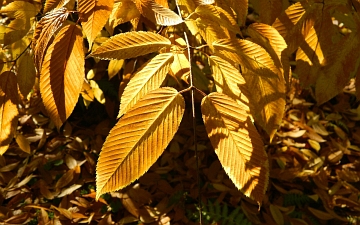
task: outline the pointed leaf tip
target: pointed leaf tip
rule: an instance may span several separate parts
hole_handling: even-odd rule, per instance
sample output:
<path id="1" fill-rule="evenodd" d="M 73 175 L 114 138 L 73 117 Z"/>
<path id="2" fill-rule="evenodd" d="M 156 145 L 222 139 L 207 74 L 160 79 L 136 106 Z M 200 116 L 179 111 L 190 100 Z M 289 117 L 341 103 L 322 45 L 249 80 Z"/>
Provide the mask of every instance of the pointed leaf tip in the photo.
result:
<path id="1" fill-rule="evenodd" d="M 177 131 L 183 116 L 185 105 L 182 95 L 173 88 L 166 87 L 157 89 L 149 93 L 138 101 L 118 122 L 110 132 L 104 144 L 97 165 L 96 174 L 96 186 L 97 188 L 96 199 L 105 193 L 122 189 L 143 175 L 156 161 L 172 139 Z"/>
<path id="2" fill-rule="evenodd" d="M 206 129 L 210 140 L 221 163 L 223 168 L 235 185 L 238 188 L 247 196 L 253 199 L 261 204 L 267 188 L 269 176 L 269 167 L 267 157 L 262 140 L 255 127 L 252 123 L 247 112 L 231 98 L 226 95 L 221 93 L 213 92 L 202 100 L 201 108 Z"/>

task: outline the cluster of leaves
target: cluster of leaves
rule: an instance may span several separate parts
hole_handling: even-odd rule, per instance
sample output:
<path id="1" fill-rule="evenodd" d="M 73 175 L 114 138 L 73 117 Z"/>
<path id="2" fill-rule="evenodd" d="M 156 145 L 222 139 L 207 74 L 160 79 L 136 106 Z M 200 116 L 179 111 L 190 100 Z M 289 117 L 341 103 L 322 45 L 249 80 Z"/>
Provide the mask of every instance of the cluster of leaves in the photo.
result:
<path id="1" fill-rule="evenodd" d="M 96 169 L 96 195 L 92 188 L 86 197 L 95 198 L 115 211 L 121 206 L 108 203 L 103 194 L 125 188 L 153 167 L 168 145 L 176 141 L 176 134 L 185 116 L 190 122 L 185 105 L 191 104 L 195 115 L 195 108 L 200 102 L 205 136 L 209 139 L 223 169 L 236 188 L 259 204 L 268 205 L 261 219 L 279 224 L 300 222 L 291 216 L 295 206 L 281 206 L 282 198 L 269 205 L 265 197 L 270 172 L 272 178 L 282 180 L 311 176 L 317 186 L 326 178 L 325 160 L 334 164 L 350 153 L 334 140 L 330 142 L 337 148 L 321 152 L 322 135 L 329 135 L 327 130 L 333 130 L 345 141 L 344 127 L 348 125 L 338 118 L 326 128 L 319 121 L 316 113 L 306 115 L 309 121 L 299 131 L 290 126 L 288 133 L 276 132 L 281 127 L 286 103 L 286 90 L 290 88 L 291 72 L 289 57 L 294 53 L 296 67 L 293 75 L 298 77 L 303 87 L 309 88 L 320 105 L 342 92 L 343 87 L 358 73 L 359 55 L 357 34 L 360 24 L 359 15 L 360 3 L 355 0 L 301 1 L 291 5 L 284 1 L 250 1 L 259 21 L 247 25 L 249 1 L 227 0 L 210 1 L 200 0 L 157 1 L 145 0 L 82 0 L 54 1 L 48 0 L 43 3 L 35 1 L 10 1 L 0 10 L 8 19 L 1 27 L 3 34 L 2 44 L 6 47 L 1 53 L 0 94 L 0 153 L 5 155 L 14 137 L 19 148 L 30 157 L 43 147 L 53 128 L 62 129 L 67 141 L 60 141 L 65 148 L 82 150 L 78 155 L 64 154 L 56 141 L 47 151 L 57 152 L 47 164 L 43 155 L 30 166 L 24 163 L 16 177 L 3 179 L 6 184 L 4 199 L 10 199 L 35 177 L 31 172 L 38 166 L 43 168 L 39 172 L 63 165 L 64 158 L 68 169 L 64 175 L 57 171 L 36 184 L 45 199 L 63 198 L 60 206 L 51 208 L 68 219 L 86 221 L 99 220 L 101 212 L 98 205 L 90 211 L 92 216 L 84 218 L 91 204 L 84 199 L 77 199 L 71 203 L 81 207 L 81 211 L 73 212 L 64 197 L 83 186 L 79 177 L 82 173 L 81 164 L 93 168 L 96 159 L 82 138 L 70 137 L 72 126 L 67 123 L 77 104 L 87 108 L 103 103 L 110 118 L 121 118 L 109 132 L 112 121 L 108 121 L 105 130 L 95 132 L 109 134 L 104 142 L 100 136 L 90 135 L 96 146 L 102 145 Z M 137 221 L 140 217 L 142 222 L 169 221 L 167 214 L 172 209 L 166 200 L 159 202 L 156 207 L 139 208 L 148 201 L 138 200 L 138 207 L 132 199 L 137 197 L 128 190 L 114 194 L 133 216 L 124 217 L 122 222 Z M 353 211 L 359 210 L 356 196 L 344 191 L 336 196 L 326 185 L 314 193 L 325 203 L 323 211 L 307 206 L 305 211 L 316 216 L 342 220 L 331 208 L 345 204 Z M 255 127 L 254 122 L 263 129 L 268 140 L 283 140 L 284 148 L 268 158 L 264 148 L 263 140 Z M 354 178 L 349 182 L 357 182 L 351 172 L 337 172 L 339 182 L 335 187 L 358 191 L 343 180 Z M 290 135 L 294 138 L 309 136 L 308 143 L 317 153 L 281 139 Z M 16 128 L 25 124 L 40 130 L 31 135 L 38 144 L 34 149 L 24 129 Z M 257 212 L 244 205 L 242 209 L 252 223 L 261 223 Z M 39 207 L 38 220 L 48 223 L 45 207 Z M 10 172 L 19 166 L 3 160 L 2 166 L 14 165 L 3 172 Z M 229 190 L 230 183 L 214 185 L 225 192 Z M 137 190 L 149 199 L 148 194 L 136 185 L 128 188 Z M 278 168 L 269 166 L 269 162 L 275 158 Z M 282 195 L 289 192 L 272 184 Z M 46 129 L 40 127 L 48 122 L 46 116 L 52 120 Z M 28 174 L 21 183 L 15 184 L 24 174 Z M 198 143 L 193 141 L 193 148 L 198 151 Z M 89 178 L 95 171 L 87 168 Z M 294 171 L 285 169 L 292 163 Z M 19 199 L 12 200 L 14 205 L 19 205 Z M 359 97 L 359 89 L 355 89 L 355 96 Z M 354 85 L 360 86 L 357 78 Z M 120 110 L 117 102 L 120 98 Z M 233 201 L 239 203 L 241 198 Z"/>

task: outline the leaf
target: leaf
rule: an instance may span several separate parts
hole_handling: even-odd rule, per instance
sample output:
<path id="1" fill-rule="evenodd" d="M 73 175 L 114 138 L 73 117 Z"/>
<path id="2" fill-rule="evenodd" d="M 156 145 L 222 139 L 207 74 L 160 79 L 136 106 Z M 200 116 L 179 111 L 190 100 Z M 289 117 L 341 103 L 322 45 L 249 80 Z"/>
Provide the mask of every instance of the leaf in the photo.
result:
<path id="1" fill-rule="evenodd" d="M 109 80 L 111 79 L 118 74 L 118 73 L 122 68 L 124 64 L 125 60 L 123 59 L 121 60 L 110 60 L 108 67 L 108 74 Z"/>
<path id="2" fill-rule="evenodd" d="M 238 69 L 237 69 L 228 62 L 220 57 L 216 56 L 209 56 L 209 64 L 212 70 L 215 85 L 218 92 L 223 93 L 227 95 L 233 99 L 247 111 L 249 111 L 248 105 L 249 103 L 248 97 L 250 94 L 246 86 L 245 81 L 243 77 L 240 73 Z"/>
<path id="3" fill-rule="evenodd" d="M 114 2 L 114 5 L 111 13 L 109 17 L 109 24 L 111 28 L 111 35 L 112 33 L 114 28 L 118 25 L 129 21 L 136 18 L 140 17 L 140 13 L 135 4 L 132 0 L 119 0 Z"/>
<path id="4" fill-rule="evenodd" d="M 67 0 L 46 0 L 44 6 L 44 13 L 46 13 L 55 8 L 60 8 L 64 6 L 64 2 Z"/>
<path id="5" fill-rule="evenodd" d="M 154 2 L 151 7 L 155 15 L 155 19 L 157 24 L 159 25 L 168 26 L 173 26 L 179 24 L 183 22 L 182 18 L 177 14 L 168 8 L 166 8 L 161 5 Z"/>
<path id="6" fill-rule="evenodd" d="M 105 142 L 100 155 L 97 166 L 96 187 L 97 187 L 96 200 L 104 193 L 117 190 L 123 188 L 144 174 L 158 158 L 172 139 L 178 129 L 184 112 L 185 104 L 183 97 L 174 88 L 160 88 L 149 93 L 135 104 L 130 111 L 121 118 L 111 131 Z"/>
<path id="7" fill-rule="evenodd" d="M 93 42 L 96 37 L 100 32 L 104 26 L 109 17 L 112 10 L 114 4 L 114 0 L 78 0 L 78 10 L 80 14 L 81 19 L 81 23 L 84 33 L 85 33 L 89 43 L 90 48 Z"/>
<path id="8" fill-rule="evenodd" d="M 267 73 L 259 71 L 259 73 L 251 71 L 247 71 L 246 73 L 243 73 L 246 82 L 246 86 L 249 91 L 250 89 L 252 94 L 249 97 L 249 101 L 251 102 L 250 109 L 253 115 L 256 122 L 267 132 L 270 137 L 271 141 L 276 131 L 279 127 L 282 120 L 284 114 L 286 101 L 285 100 L 286 97 L 285 92 L 285 82 L 270 74 L 264 75 Z"/>
<path id="9" fill-rule="evenodd" d="M 226 28 L 230 31 L 231 31 L 235 34 L 237 34 L 241 33 L 239 28 L 234 18 L 225 10 L 220 7 L 215 6 L 211 5 L 199 5 L 194 12 L 202 18 L 205 18 Z"/>
<path id="10" fill-rule="evenodd" d="M 19 133 L 17 133 L 15 139 L 17 144 L 19 145 L 20 149 L 26 153 L 30 154 L 31 150 L 29 141 L 21 134 Z"/>
<path id="11" fill-rule="evenodd" d="M 282 58 L 284 58 L 282 55 L 283 51 L 287 48 L 287 45 L 284 39 L 279 33 L 276 29 L 269 25 L 265 24 L 257 23 L 252 23 L 248 28 L 249 35 L 254 39 L 259 40 L 257 43 L 261 45 L 260 43 L 259 43 L 261 39 L 265 39 L 266 40 L 262 41 L 264 43 L 263 47 L 268 51 L 272 58 L 275 62 L 276 65 L 277 63 L 279 68 L 280 67 Z M 264 46 L 266 42 L 267 46 Z M 287 58 L 287 55 L 284 57 Z"/>
<path id="12" fill-rule="evenodd" d="M 36 73 L 33 59 L 30 55 L 28 51 L 27 51 L 20 57 L 19 62 L 17 77 L 17 80 L 21 94 L 26 97 L 32 89 L 34 85 L 35 81 Z"/>
<path id="13" fill-rule="evenodd" d="M 264 145 L 255 127 L 252 123 L 246 110 L 239 105 L 232 99 L 224 94 L 214 92 L 202 99 L 201 108 L 206 130 L 217 155 L 225 171 L 238 189 L 239 189 L 247 196 L 253 199 L 259 203 L 263 200 L 268 183 L 269 173 L 269 168 L 267 156 L 264 150 Z"/>
<path id="14" fill-rule="evenodd" d="M 24 1 L 14 1 L 4 6 L 6 7 L 1 8 L 0 13 L 6 13 L 9 18 L 16 18 L 10 22 L 7 26 L 5 31 L 4 44 L 8 45 L 15 42 L 19 40 L 24 36 L 25 36 L 31 27 L 35 16 L 38 12 L 34 4 Z"/>
<path id="15" fill-rule="evenodd" d="M 134 31 L 132 32 L 122 33 L 111 37 L 111 38 L 106 41 L 93 52 L 89 55 L 96 58 L 107 59 L 124 59 L 133 58 L 160 50 L 162 48 L 171 45 L 171 41 L 168 39 L 156 33 L 139 31 Z"/>
<path id="16" fill-rule="evenodd" d="M 218 55 L 226 58 L 232 62 L 237 63 L 249 70 L 260 72 L 267 74 L 271 73 L 276 74 L 281 78 L 283 75 L 279 73 L 279 69 L 275 66 L 273 61 L 270 56 L 266 50 L 257 44 L 248 40 L 224 39 L 216 41 L 213 44 L 215 51 Z"/>
<path id="17" fill-rule="evenodd" d="M 13 138 L 17 123 L 18 109 L 17 107 L 18 101 L 17 85 L 16 80 L 17 79 L 14 73 L 9 71 L 5 71 L 0 76 L 0 155 L 4 154 L 8 148 L 9 145 Z"/>
<path id="18" fill-rule="evenodd" d="M 120 117 L 128 111 L 138 100 L 149 92 L 160 87 L 166 77 L 174 58 L 173 53 L 164 53 L 156 56 L 145 64 L 142 68 L 140 68 L 130 80 L 124 91 L 123 95 L 121 97 L 120 111 L 118 117 Z"/>
<path id="19" fill-rule="evenodd" d="M 72 112 L 77 102 L 84 80 L 85 75 L 84 62 L 84 54 L 82 32 L 78 26 L 74 25 L 67 25 L 60 30 L 54 41 L 49 47 L 46 53 L 40 77 L 40 90 L 44 105 L 50 117 L 58 128 L 62 125 Z"/>
<path id="20" fill-rule="evenodd" d="M 321 15 L 323 11 L 323 3 L 315 3 L 311 4 L 307 2 L 302 1 L 294 4 L 289 7 L 280 15 L 278 17 L 272 25 L 284 38 L 288 45 L 289 53 L 293 53 L 303 41 L 310 29 L 314 24 L 318 20 L 322 19 Z"/>
<path id="21" fill-rule="evenodd" d="M 52 11 L 46 14 L 37 24 L 35 28 L 34 34 L 31 47 L 34 51 L 34 59 L 37 71 L 40 73 L 44 55 L 48 45 L 53 35 L 68 17 L 68 12 L 66 8 L 60 8 Z"/>

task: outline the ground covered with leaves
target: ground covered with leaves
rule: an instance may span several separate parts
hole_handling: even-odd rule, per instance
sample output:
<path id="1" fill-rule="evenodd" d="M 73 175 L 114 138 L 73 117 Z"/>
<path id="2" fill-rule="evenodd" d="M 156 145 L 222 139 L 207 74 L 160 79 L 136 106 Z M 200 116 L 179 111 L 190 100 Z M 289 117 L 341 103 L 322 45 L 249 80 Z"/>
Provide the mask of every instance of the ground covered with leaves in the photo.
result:
<path id="1" fill-rule="evenodd" d="M 35 94 L 23 106 L 19 120 L 18 133 L 10 148 L 0 159 L 0 221 L 6 224 L 74 224 L 78 223 L 95 224 L 199 224 L 199 203 L 198 172 L 199 176 L 202 205 L 202 216 L 203 224 L 341 224 L 357 224 L 360 220 L 360 146 L 360 107 L 354 95 L 354 85 L 350 84 L 341 95 L 320 106 L 315 104 L 309 92 L 301 91 L 295 79 L 288 98 L 286 114 L 274 140 L 266 145 L 270 166 L 270 179 L 266 196 L 261 207 L 237 190 L 222 168 L 209 142 L 200 114 L 197 119 L 197 148 L 199 152 L 199 171 L 197 168 L 193 140 L 191 110 L 187 108 L 183 121 L 177 134 L 164 153 L 145 175 L 128 187 L 120 191 L 103 195 L 99 201 L 95 201 L 95 182 L 96 164 L 103 142 L 116 121 L 109 116 L 109 109 L 95 102 L 87 109 L 78 105 L 68 122 L 58 131 L 46 115 L 39 97 Z"/>

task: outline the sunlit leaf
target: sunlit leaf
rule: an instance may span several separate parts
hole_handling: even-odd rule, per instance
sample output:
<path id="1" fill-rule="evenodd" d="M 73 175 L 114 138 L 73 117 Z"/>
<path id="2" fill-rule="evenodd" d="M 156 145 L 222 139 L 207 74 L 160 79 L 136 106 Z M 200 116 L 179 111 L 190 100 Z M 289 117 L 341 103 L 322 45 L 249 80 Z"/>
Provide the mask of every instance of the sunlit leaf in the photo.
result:
<path id="1" fill-rule="evenodd" d="M 120 117 L 128 111 L 138 100 L 149 92 L 155 89 L 159 88 L 165 79 L 168 72 L 171 64 L 174 58 L 173 53 L 164 53 L 156 56 L 148 62 L 141 68 L 140 68 L 130 80 L 124 91 L 123 95 L 121 96 L 121 100 L 120 111 L 118 117 Z"/>
<path id="2" fill-rule="evenodd" d="M 209 63 L 211 67 L 213 74 L 215 85 L 218 92 L 223 93 L 227 95 L 238 102 L 238 104 L 243 106 L 244 108 L 248 107 L 249 102 L 248 97 L 250 94 L 247 88 L 246 89 L 245 81 L 243 77 L 240 73 L 238 69 L 237 69 L 225 60 L 217 56 L 209 56 Z M 250 111 L 247 108 L 246 111 Z"/>
<path id="3" fill-rule="evenodd" d="M 35 29 L 31 47 L 34 51 L 34 59 L 37 70 L 39 72 L 41 71 L 41 67 L 45 53 L 47 47 L 53 35 L 68 17 L 68 13 L 66 8 L 59 8 L 48 13 L 38 22 Z"/>
<path id="4" fill-rule="evenodd" d="M 40 78 L 40 90 L 44 105 L 50 117 L 58 128 L 62 125 L 72 112 L 77 102 L 84 80 L 85 75 L 84 66 L 84 54 L 82 32 L 78 26 L 74 25 L 67 25 L 61 29 L 48 49 L 45 56 Z"/>
<path id="5" fill-rule="evenodd" d="M 85 33 L 89 43 L 89 46 L 92 46 L 93 41 L 100 32 L 104 26 L 109 17 L 112 10 L 114 4 L 114 0 L 78 0 L 78 10 L 80 14 L 81 18 L 81 23 L 84 33 Z"/>
<path id="6" fill-rule="evenodd" d="M 16 128 L 18 112 L 17 103 L 18 105 L 18 96 L 16 79 L 17 79 L 14 73 L 9 71 L 6 71 L 0 75 L 0 155 L 3 155 L 6 151 L 12 139 Z"/>
<path id="7" fill-rule="evenodd" d="M 262 140 L 255 127 L 252 123 L 247 112 L 232 99 L 224 94 L 214 92 L 202 99 L 201 108 L 206 129 L 212 145 L 225 171 L 236 186 L 247 196 L 253 199 L 259 203 L 263 200 L 268 183 L 269 171 L 269 167 L 267 157 Z"/>
<path id="8" fill-rule="evenodd" d="M 100 155 L 97 166 L 96 184 L 97 188 L 96 198 L 98 199 L 103 193 L 114 191 L 123 188 L 144 174 L 163 152 L 177 131 L 181 121 L 184 112 L 185 104 L 183 97 L 174 88 L 160 88 L 149 93 L 135 104 L 119 121 L 111 131 L 105 142 Z"/>
<path id="9" fill-rule="evenodd" d="M 182 18 L 174 12 L 168 8 L 166 8 L 159 4 L 155 3 L 153 3 L 151 7 L 155 15 L 156 24 L 166 26 L 171 26 L 179 24 L 183 22 Z"/>
<path id="10" fill-rule="evenodd" d="M 124 59 L 133 58 L 153 52 L 160 50 L 163 47 L 170 46 L 171 44 L 170 40 L 156 33 L 139 31 L 137 32 L 134 31 L 132 32 L 123 33 L 113 36 L 105 42 L 93 52 L 90 55 L 90 56 L 103 59 Z"/>
<path id="11" fill-rule="evenodd" d="M 140 13 L 135 4 L 132 0 L 119 0 L 114 2 L 113 10 L 112 11 L 109 17 L 109 22 L 111 33 L 112 34 L 114 28 L 118 25 L 129 21 L 136 18 L 140 17 Z"/>

